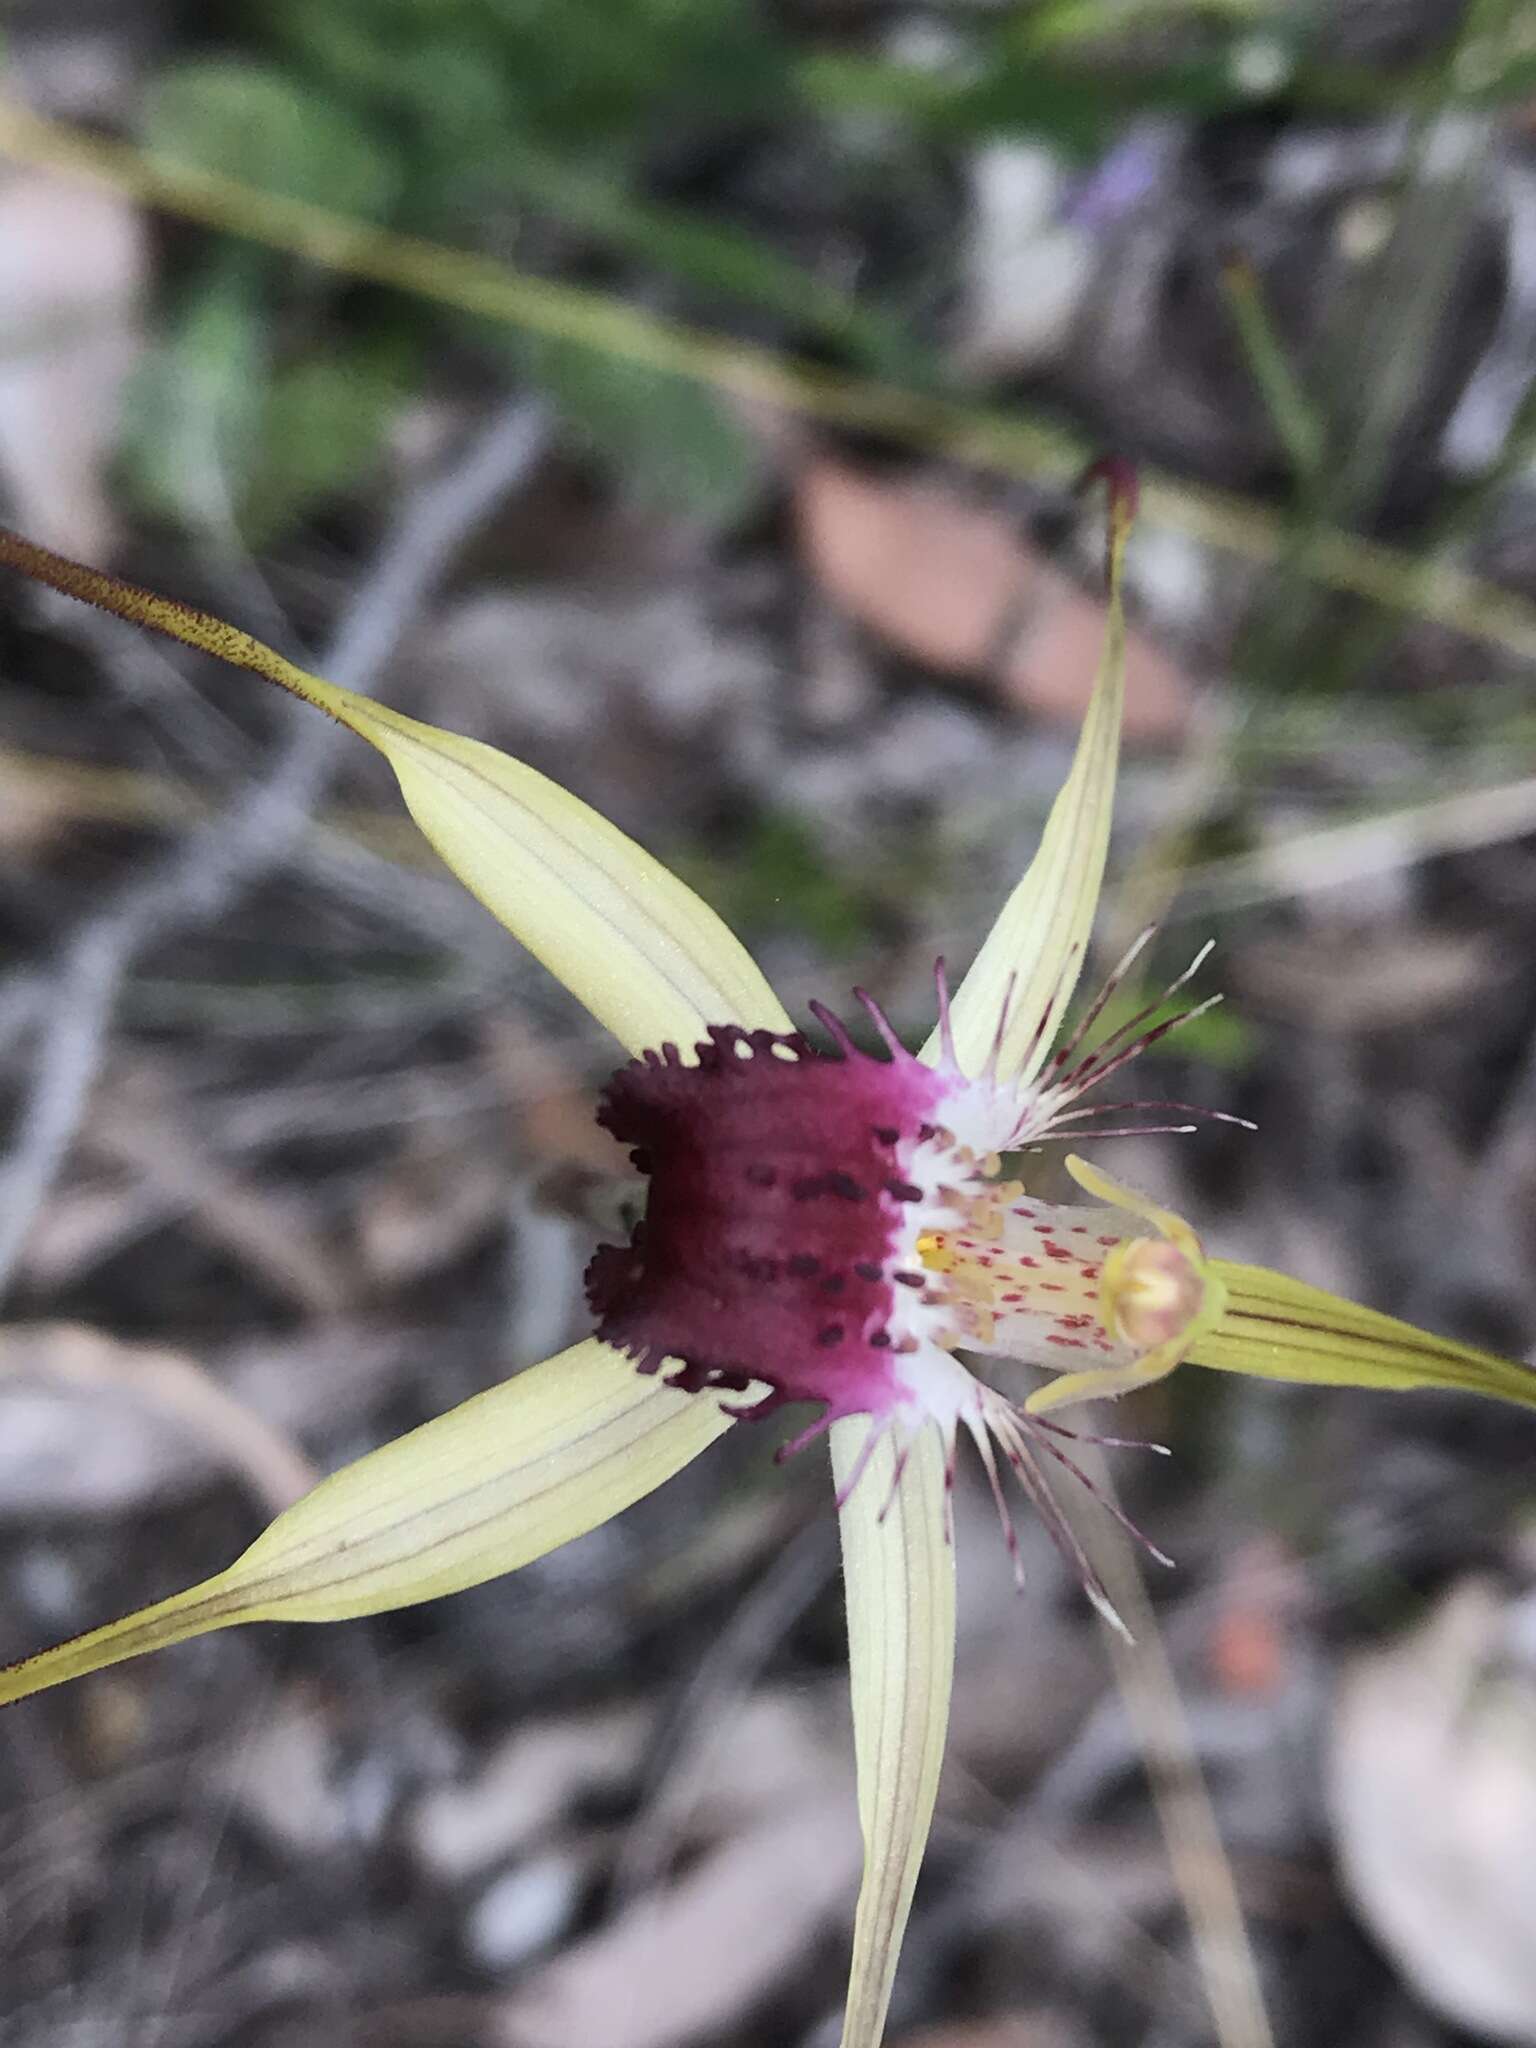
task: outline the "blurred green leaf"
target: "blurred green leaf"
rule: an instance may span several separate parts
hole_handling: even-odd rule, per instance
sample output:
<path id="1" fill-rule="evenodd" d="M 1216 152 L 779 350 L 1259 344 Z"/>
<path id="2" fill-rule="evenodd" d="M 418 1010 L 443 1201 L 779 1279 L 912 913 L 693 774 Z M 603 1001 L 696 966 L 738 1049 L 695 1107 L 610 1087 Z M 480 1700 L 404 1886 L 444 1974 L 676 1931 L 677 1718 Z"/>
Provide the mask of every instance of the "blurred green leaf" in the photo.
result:
<path id="1" fill-rule="evenodd" d="M 1204 1011 L 1183 1019 L 1160 1046 L 1159 1054 L 1168 1054 L 1231 1073 L 1245 1072 L 1258 1053 L 1258 1039 L 1254 1027 L 1231 1003 L 1223 1001 Z M 1098 1029 L 1107 1038 L 1143 1010 L 1162 1009 L 1160 998 L 1162 984 L 1142 979 L 1122 986 L 1101 1017 Z M 1197 996 L 1206 993 L 1203 983 L 1196 988 Z M 1164 1015 L 1175 1014 L 1171 1008 Z"/>
<path id="2" fill-rule="evenodd" d="M 507 171 L 518 190 L 557 217 L 575 223 L 606 242 L 724 298 L 767 309 L 832 344 L 867 369 L 927 389 L 943 380 L 933 352 L 915 340 L 906 324 L 780 254 L 746 229 L 692 216 L 686 211 L 636 198 L 620 179 L 561 161 L 544 152 L 519 148 L 508 153 Z"/>
<path id="3" fill-rule="evenodd" d="M 227 262 L 205 275 L 169 318 L 158 344 L 137 373 L 130 403 L 125 408 L 125 433 L 119 456 L 125 481 L 149 511 L 192 528 L 226 524 L 231 478 L 243 474 L 259 430 L 263 378 L 261 326 L 245 265 Z"/>
<path id="4" fill-rule="evenodd" d="M 1182 1023 L 1173 1041 L 1175 1050 L 1192 1059 L 1229 1073 L 1245 1073 L 1253 1064 L 1259 1052 L 1258 1034 L 1246 1018 L 1226 1003 Z"/>
<path id="5" fill-rule="evenodd" d="M 860 878 L 840 873 L 804 821 L 790 812 L 772 811 L 753 816 L 728 855 L 713 847 L 701 847 L 672 854 L 678 872 L 705 892 L 733 928 L 752 934 L 778 929 L 802 934 L 833 959 L 855 958 L 869 937 L 873 905 L 870 892 Z"/>
<path id="6" fill-rule="evenodd" d="M 954 138 L 1025 132 L 1049 140 L 1070 156 L 1085 160 L 1106 147 L 1131 114 L 1170 110 L 1199 117 L 1249 100 L 1225 54 L 1138 68 L 1038 49 L 1023 39 L 1016 48 L 1001 40 L 983 65 L 920 70 L 880 57 L 824 51 L 805 58 L 798 68 L 799 89 L 823 114 L 882 113 L 905 119 L 932 135 Z"/>
<path id="7" fill-rule="evenodd" d="M 630 147 L 638 137 L 663 132 L 670 108 L 707 106 L 717 119 L 738 118 L 786 104 L 789 52 L 750 0 L 506 0 L 326 0 L 283 0 L 256 16 L 263 30 L 323 76 L 338 97 L 360 97 L 386 116 L 412 150 L 460 141 L 471 164 L 480 120 L 460 121 L 462 90 L 477 116 L 494 90 L 503 108 L 502 125 L 516 141 L 540 139 L 572 152 L 598 145 Z"/>
<path id="8" fill-rule="evenodd" d="M 572 344 L 525 336 L 516 349 L 534 381 L 552 395 L 567 424 L 616 469 L 628 489 L 641 500 L 693 514 L 715 525 L 726 525 L 746 511 L 761 484 L 760 456 L 751 437 L 718 395 L 702 384 Z"/>
<path id="9" fill-rule="evenodd" d="M 148 96 L 142 140 L 150 151 L 296 199 L 324 204 L 345 215 L 377 220 L 387 216 L 398 187 L 398 172 L 390 155 L 346 108 L 315 92 L 278 69 L 237 59 L 201 59 L 177 65 L 157 79 Z"/>
<path id="10" fill-rule="evenodd" d="M 185 526 L 219 532 L 233 522 L 248 543 L 261 545 L 320 500 L 354 485 L 377 453 L 404 386 L 408 349 L 392 336 L 288 364 L 274 364 L 249 265 L 226 263 L 201 278 L 138 379 L 121 459 L 126 481 L 146 507 Z"/>
<path id="11" fill-rule="evenodd" d="M 388 340 L 355 347 L 343 355 L 303 361 L 276 373 L 266 389 L 260 432 L 240 488 L 241 527 L 249 541 L 258 546 L 318 502 L 358 483 L 377 458 L 404 385 L 404 350 Z"/>

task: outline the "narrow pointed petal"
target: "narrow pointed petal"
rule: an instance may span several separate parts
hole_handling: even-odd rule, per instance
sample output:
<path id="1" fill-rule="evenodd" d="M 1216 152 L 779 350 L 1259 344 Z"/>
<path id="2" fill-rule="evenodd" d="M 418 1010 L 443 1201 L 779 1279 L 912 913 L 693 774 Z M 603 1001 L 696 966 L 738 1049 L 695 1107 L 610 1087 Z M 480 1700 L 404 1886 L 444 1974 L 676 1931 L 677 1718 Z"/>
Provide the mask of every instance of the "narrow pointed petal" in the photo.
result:
<path id="1" fill-rule="evenodd" d="M 1284 1275 L 1261 1268 L 1212 1259 L 1210 1269 L 1226 1290 L 1223 1312 L 1215 1327 L 1198 1335 L 1187 1354 L 1190 1362 L 1217 1369 L 1294 1382 L 1395 1390 L 1433 1388 L 1479 1394 L 1526 1407 L 1536 1407 L 1536 1369 L 1420 1329 Z"/>
<path id="2" fill-rule="evenodd" d="M 951 1021 L 958 1063 L 965 1074 L 979 1074 L 996 1050 L 999 1078 L 1027 1087 L 1044 1063 L 1080 973 L 1102 886 L 1117 775 L 1124 689 L 1125 643 L 1121 566 L 1131 518 L 1132 494 L 1128 481 L 1114 481 L 1111 500 L 1109 603 L 1104 653 L 1070 773 L 1053 806 L 1035 858 L 1009 898 L 951 1003 Z M 942 1056 L 941 1032 L 933 1032 L 920 1055 L 934 1063 Z M 999 1038 L 998 1025 L 1006 1007 L 1006 1020 Z"/>
<path id="3" fill-rule="evenodd" d="M 715 1402 L 686 1395 L 648 1378 L 606 1346 L 589 1340 L 514 1377 L 331 1475 L 279 1517 L 231 1567 L 203 1584 L 0 1672 L 0 1705 L 197 1634 L 253 1620 L 338 1620 L 412 1605 L 476 1585 L 528 1563 L 611 1518 L 680 1470 L 731 1425 Z"/>
<path id="4" fill-rule="evenodd" d="M 436 729 L 300 669 L 260 642 L 213 616 L 75 563 L 0 528 L 0 561 L 42 582 L 258 675 L 330 714 L 386 756 L 417 824 L 458 878 L 631 1052 L 673 1041 L 687 1055 L 711 1022 L 786 1031 L 790 1022 L 758 967 L 720 918 L 674 875 L 606 819 L 536 771 L 486 744 Z"/>
<path id="5" fill-rule="evenodd" d="M 850 1488 L 841 1515 L 859 1804 L 866 1858 L 857 1912 L 842 2048 L 878 2048 L 918 1871 L 927 1844 L 947 1728 L 954 1656 L 955 1623 L 953 1546 L 948 1535 L 946 1448 L 937 1430 L 925 1427 L 912 1441 L 899 1484 L 894 1484 L 898 1452 L 887 1430 L 859 1473 L 870 1422 L 858 1416 L 841 1421 L 831 1431 L 834 1474 L 840 1491 Z"/>

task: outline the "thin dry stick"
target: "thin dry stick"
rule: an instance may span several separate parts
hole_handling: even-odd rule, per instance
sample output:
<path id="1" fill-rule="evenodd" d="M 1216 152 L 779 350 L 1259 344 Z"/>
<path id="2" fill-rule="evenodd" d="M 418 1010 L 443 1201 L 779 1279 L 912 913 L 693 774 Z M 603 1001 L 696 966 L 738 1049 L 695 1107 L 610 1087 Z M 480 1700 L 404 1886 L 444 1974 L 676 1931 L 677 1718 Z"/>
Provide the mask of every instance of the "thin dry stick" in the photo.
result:
<path id="1" fill-rule="evenodd" d="M 103 1057 L 106 1035 L 124 977 L 138 949 L 172 931 L 209 920 L 285 858 L 323 791 L 336 750 L 337 729 L 298 702 L 285 711 L 284 738 L 270 769 L 222 815 L 190 833 L 147 875 L 136 875 L 66 943 L 57 972 L 12 1006 L 46 1022 L 9 1157 L 0 1173 L 0 1296 L 10 1284 L 24 1241 L 71 1145 Z M 542 405 L 523 396 L 502 409 L 455 466 L 408 501 L 366 579 L 356 593 L 321 665 L 339 684 L 360 689 L 385 665 L 417 611 L 464 541 L 495 505 L 528 477 L 548 441 L 548 417 Z"/>
<path id="2" fill-rule="evenodd" d="M 489 258 L 379 229 L 312 204 L 254 188 L 218 174 L 153 158 L 138 149 L 44 117 L 0 97 L 0 153 L 102 183 L 141 202 L 342 272 L 668 374 L 700 381 L 736 398 L 893 434 L 926 448 L 1009 474 L 1064 482 L 1081 470 L 1088 452 L 1074 436 L 1043 420 L 817 369 L 718 334 L 668 321 L 595 291 L 532 276 Z M 1442 557 L 1422 560 L 1339 528 L 1317 527 L 1300 544 L 1284 519 L 1246 499 L 1147 472 L 1142 487 L 1142 522 L 1168 526 L 1225 552 L 1269 563 L 1291 550 L 1291 568 L 1312 580 L 1526 655 L 1536 654 L 1536 606 Z"/>
<path id="3" fill-rule="evenodd" d="M 1274 2048 L 1274 2040 L 1232 1868 L 1223 1845 L 1176 1678 L 1132 1546 L 1107 1515 L 1084 1515 L 1081 1530 L 1085 1546 L 1135 1640 L 1127 1644 L 1113 1630 L 1104 1630 L 1120 1691 L 1140 1744 L 1176 1884 L 1189 1922 L 1199 1968 L 1220 2048 Z M 1112 1495 L 1112 1479 L 1101 1453 L 1084 1458 L 1095 1485 Z"/>
<path id="4" fill-rule="evenodd" d="M 1485 847 L 1528 835 L 1536 825 L 1536 776 L 1511 782 L 1471 789 L 1284 836 L 1251 852 L 1182 870 L 1177 915 L 1240 907 L 1316 893 L 1416 865 L 1438 855 Z"/>
<path id="5" fill-rule="evenodd" d="M 1247 853 L 1203 863 L 1191 862 L 1192 833 L 1222 784 L 1230 754 L 1231 719 L 1213 718 L 1188 751 L 1173 778 L 1165 820 L 1141 848 L 1110 912 L 1104 949 L 1112 958 L 1141 928 L 1315 894 L 1361 880 L 1410 868 L 1440 854 L 1496 845 L 1527 834 L 1536 823 L 1536 777 L 1461 791 L 1280 837 Z"/>

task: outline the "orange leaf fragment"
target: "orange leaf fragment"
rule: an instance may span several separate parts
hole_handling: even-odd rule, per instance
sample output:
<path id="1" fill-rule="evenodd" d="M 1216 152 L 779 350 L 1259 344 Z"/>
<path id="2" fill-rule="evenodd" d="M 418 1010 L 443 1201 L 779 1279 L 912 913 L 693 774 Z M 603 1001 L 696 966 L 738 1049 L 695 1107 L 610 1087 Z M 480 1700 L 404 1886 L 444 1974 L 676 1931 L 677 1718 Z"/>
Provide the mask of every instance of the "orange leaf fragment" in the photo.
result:
<path id="1" fill-rule="evenodd" d="M 818 456 L 799 471 L 794 502 L 805 557 L 824 590 L 855 620 L 894 647 L 945 674 L 989 685 L 1008 701 L 1050 718 L 1077 722 L 1087 706 L 1103 641 L 1106 608 L 1030 545 L 1005 516 L 929 481 L 888 480 Z M 1188 720 L 1194 690 L 1189 677 L 1147 638 L 1131 630 L 1127 643 L 1125 730 L 1133 737 L 1152 740 L 1177 738 Z"/>

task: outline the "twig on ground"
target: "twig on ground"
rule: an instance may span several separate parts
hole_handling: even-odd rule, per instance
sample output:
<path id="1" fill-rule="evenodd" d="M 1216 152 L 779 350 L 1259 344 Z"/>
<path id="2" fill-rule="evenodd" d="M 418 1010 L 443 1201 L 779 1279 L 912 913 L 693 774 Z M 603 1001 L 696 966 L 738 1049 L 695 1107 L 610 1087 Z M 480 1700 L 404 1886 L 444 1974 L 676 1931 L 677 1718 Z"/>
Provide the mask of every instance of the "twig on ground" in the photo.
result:
<path id="1" fill-rule="evenodd" d="M 1524 837 L 1536 826 L 1536 776 L 1462 791 L 1295 833 L 1243 854 L 1184 869 L 1176 915 L 1203 914 L 1314 894 L 1409 868 L 1445 854 L 1469 851 Z"/>
<path id="2" fill-rule="evenodd" d="M 1257 1966 L 1232 1868 L 1223 1843 L 1176 1676 L 1132 1545 L 1106 1516 L 1085 1517 L 1084 1536 L 1091 1557 L 1136 1640 L 1128 1645 L 1107 1629 L 1104 1634 L 1128 1716 L 1138 1736 L 1175 1883 L 1184 1906 L 1216 2037 L 1222 2048 L 1275 2048 Z M 1096 1485 L 1113 1489 L 1103 1453 L 1095 1452 L 1087 1467 Z"/>

